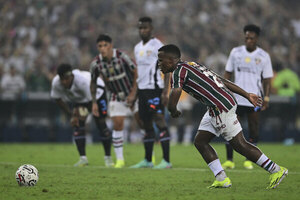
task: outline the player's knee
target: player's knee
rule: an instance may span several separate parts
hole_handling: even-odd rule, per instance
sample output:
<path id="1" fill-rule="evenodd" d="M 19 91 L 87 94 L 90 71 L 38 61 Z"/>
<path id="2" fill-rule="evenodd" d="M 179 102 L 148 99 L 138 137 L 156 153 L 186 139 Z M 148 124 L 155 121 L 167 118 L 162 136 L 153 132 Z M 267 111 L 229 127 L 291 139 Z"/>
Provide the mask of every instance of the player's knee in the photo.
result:
<path id="1" fill-rule="evenodd" d="M 154 130 L 152 129 L 147 129 L 149 130 L 145 130 L 144 141 L 149 140 L 154 140 L 155 136 Z"/>
<path id="2" fill-rule="evenodd" d="M 85 121 L 80 120 L 79 122 L 79 126 L 78 127 L 74 127 L 73 135 L 76 136 L 84 136 L 85 134 Z"/>
<path id="3" fill-rule="evenodd" d="M 161 142 L 165 141 L 169 141 L 170 139 L 170 135 L 168 130 L 165 126 L 165 128 L 160 129 L 160 133 L 159 138 Z"/>

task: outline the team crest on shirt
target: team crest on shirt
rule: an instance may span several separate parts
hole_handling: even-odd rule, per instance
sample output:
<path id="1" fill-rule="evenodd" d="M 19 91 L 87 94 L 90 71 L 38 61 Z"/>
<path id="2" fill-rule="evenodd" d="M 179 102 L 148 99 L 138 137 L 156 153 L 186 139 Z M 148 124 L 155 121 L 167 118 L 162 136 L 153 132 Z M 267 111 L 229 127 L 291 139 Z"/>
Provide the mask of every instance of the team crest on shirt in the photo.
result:
<path id="1" fill-rule="evenodd" d="M 255 62 L 258 66 L 259 63 L 261 63 L 261 59 L 259 58 L 255 58 Z"/>
<path id="2" fill-rule="evenodd" d="M 144 55 L 144 51 L 140 51 L 139 54 L 141 57 Z"/>
<path id="3" fill-rule="evenodd" d="M 152 52 L 151 50 L 147 50 L 146 53 L 147 56 L 149 56 L 153 53 Z"/>
<path id="4" fill-rule="evenodd" d="M 245 60 L 246 64 L 247 63 L 251 62 L 251 58 L 250 57 L 246 57 Z"/>

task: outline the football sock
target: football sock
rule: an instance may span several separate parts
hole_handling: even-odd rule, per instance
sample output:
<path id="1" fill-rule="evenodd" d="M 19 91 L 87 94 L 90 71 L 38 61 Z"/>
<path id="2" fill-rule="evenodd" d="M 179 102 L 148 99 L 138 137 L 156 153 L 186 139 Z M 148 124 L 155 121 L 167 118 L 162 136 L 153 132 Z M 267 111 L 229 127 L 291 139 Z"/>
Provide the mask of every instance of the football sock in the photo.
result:
<path id="1" fill-rule="evenodd" d="M 265 154 L 262 154 L 258 160 L 257 160 L 256 164 L 260 166 L 272 174 L 277 172 L 280 171 L 280 167 L 274 162 L 268 158 Z"/>
<path id="2" fill-rule="evenodd" d="M 170 136 L 167 129 L 165 127 L 165 130 L 160 133 L 160 140 L 163 153 L 163 157 L 165 161 L 170 162 L 170 157 L 169 159 L 170 155 L 169 151 L 170 149 Z"/>
<path id="3" fill-rule="evenodd" d="M 117 161 L 118 160 L 124 160 L 123 153 L 123 130 L 119 131 L 113 130 L 112 136 L 112 140 Z"/>
<path id="4" fill-rule="evenodd" d="M 77 149 L 79 153 L 80 156 L 82 156 L 86 155 L 85 148 L 86 141 L 86 137 L 81 135 L 79 136 L 74 136 L 75 143 L 77 147 Z"/>
<path id="5" fill-rule="evenodd" d="M 233 149 L 231 145 L 230 146 L 229 142 L 226 142 L 226 146 L 227 160 L 233 161 Z"/>
<path id="6" fill-rule="evenodd" d="M 225 173 L 223 168 L 222 167 L 219 159 L 217 159 L 213 161 L 208 164 L 209 167 L 214 174 L 215 177 L 219 179 L 218 181 L 222 181 L 227 177 Z"/>
<path id="7" fill-rule="evenodd" d="M 145 159 L 149 162 L 153 161 L 152 160 L 152 156 L 153 148 L 155 140 L 154 135 L 154 130 L 150 130 L 152 131 L 147 131 L 144 136 L 144 140 L 143 140 L 145 152 Z"/>

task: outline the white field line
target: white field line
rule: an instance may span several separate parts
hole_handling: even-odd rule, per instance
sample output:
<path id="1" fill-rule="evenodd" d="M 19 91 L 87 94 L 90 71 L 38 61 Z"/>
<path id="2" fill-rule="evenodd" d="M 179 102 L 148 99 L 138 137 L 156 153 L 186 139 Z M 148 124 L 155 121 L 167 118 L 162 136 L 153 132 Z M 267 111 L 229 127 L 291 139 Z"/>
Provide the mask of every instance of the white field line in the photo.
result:
<path id="1" fill-rule="evenodd" d="M 233 173 L 266 173 L 266 171 L 264 170 L 255 170 L 257 169 L 251 170 L 242 170 L 234 169 L 232 170 L 227 170 L 228 172 Z M 73 165 L 54 164 L 43 164 L 35 163 L 35 165 L 43 167 L 49 167 L 66 168 L 74 168 Z M 183 171 L 197 171 L 202 172 L 211 171 L 207 168 L 177 168 L 175 167 L 170 170 Z M 13 162 L 0 162 L 0 165 L 21 165 L 25 163 Z M 85 166 L 85 168 L 106 169 L 111 169 L 104 166 Z M 289 169 L 289 174 L 293 174 L 300 175 L 300 172 L 296 171 L 290 171 Z M 136 170 L 138 169 L 124 168 L 120 170 Z M 118 170 L 120 169 L 115 169 Z"/>

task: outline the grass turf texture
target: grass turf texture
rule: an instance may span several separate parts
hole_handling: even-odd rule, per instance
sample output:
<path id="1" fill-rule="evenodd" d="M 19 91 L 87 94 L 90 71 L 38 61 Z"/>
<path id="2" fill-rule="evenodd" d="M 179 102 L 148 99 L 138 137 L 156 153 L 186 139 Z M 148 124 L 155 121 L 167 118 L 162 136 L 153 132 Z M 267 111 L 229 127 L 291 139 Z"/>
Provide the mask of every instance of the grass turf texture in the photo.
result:
<path id="1" fill-rule="evenodd" d="M 0 143 L 0 199 L 109 199 L 152 199 L 210 199 L 208 200 L 219 199 L 225 200 L 230 199 L 299 199 L 300 193 L 300 145 L 287 146 L 266 143 L 258 145 L 272 160 L 289 169 L 289 176 L 274 190 L 266 190 L 268 183 L 269 174 L 257 166 L 252 170 L 243 169 L 244 158 L 236 153 L 234 155 L 236 166 L 235 170 L 226 170 L 227 175 L 231 178 L 233 185 L 231 189 L 207 189 L 207 186 L 211 185 L 214 179 L 213 175 L 193 145 L 185 146 L 177 145 L 171 147 L 171 158 L 174 169 L 168 170 L 140 169 L 109 169 L 104 167 L 102 144 L 87 145 L 87 154 L 89 161 L 89 166 L 81 168 L 76 168 L 72 165 L 79 160 L 74 144 L 10 144 Z M 15 179 L 15 173 L 18 167 L 23 164 L 33 164 L 39 171 L 39 181 L 35 187 L 19 187 Z M 143 145 L 125 145 L 126 167 L 133 165 L 142 159 L 144 154 Z M 223 163 L 225 159 L 225 146 L 220 143 L 212 143 Z M 156 164 L 161 161 L 161 146 L 155 145 Z"/>

